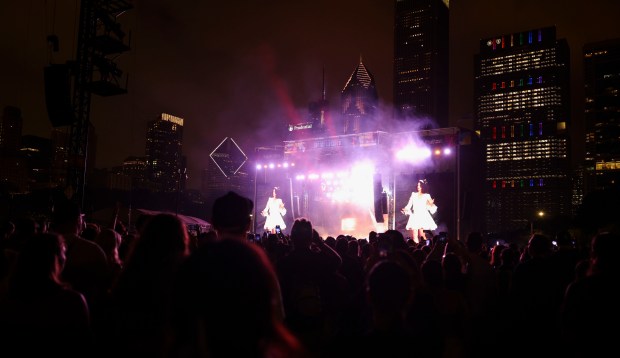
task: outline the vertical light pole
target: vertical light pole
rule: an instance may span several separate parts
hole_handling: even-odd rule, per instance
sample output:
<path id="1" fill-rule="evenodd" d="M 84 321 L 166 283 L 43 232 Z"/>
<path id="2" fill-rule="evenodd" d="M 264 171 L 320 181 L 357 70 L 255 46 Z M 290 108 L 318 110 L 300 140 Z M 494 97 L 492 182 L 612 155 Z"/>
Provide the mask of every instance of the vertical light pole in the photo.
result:
<path id="1" fill-rule="evenodd" d="M 254 204 L 254 208 L 252 218 L 252 226 L 253 234 L 257 233 L 256 232 L 256 227 L 257 207 L 257 182 L 258 170 L 260 169 L 259 165 L 255 162 L 254 171 L 255 172 L 254 179 L 254 194 L 253 198 Z"/>
<path id="2" fill-rule="evenodd" d="M 132 208 L 133 192 L 133 183 L 134 177 L 132 176 L 130 181 L 129 200 L 128 217 L 128 221 L 127 226 L 129 230 L 131 227 L 131 212 Z"/>
<path id="3" fill-rule="evenodd" d="M 290 209 L 292 220 L 295 220 L 295 207 L 293 199 L 293 189 L 292 178 L 289 173 L 289 184 L 290 200 L 291 206 L 290 204 Z"/>
<path id="4" fill-rule="evenodd" d="M 460 131 L 457 127 L 456 134 L 456 151 L 455 155 L 456 167 L 456 171 L 455 175 L 456 179 L 456 237 L 460 242 L 460 236 L 461 228 L 460 230 L 461 219 L 460 214 L 461 216 L 461 202 L 460 197 L 461 185 L 460 174 L 461 170 L 460 165 L 461 148 L 460 137 Z"/>

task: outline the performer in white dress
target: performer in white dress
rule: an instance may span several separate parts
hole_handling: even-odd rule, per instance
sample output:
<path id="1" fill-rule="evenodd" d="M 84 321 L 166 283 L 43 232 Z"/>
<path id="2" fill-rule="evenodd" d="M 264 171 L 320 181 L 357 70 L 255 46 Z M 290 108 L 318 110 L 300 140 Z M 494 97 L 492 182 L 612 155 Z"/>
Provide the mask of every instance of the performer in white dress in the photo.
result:
<path id="1" fill-rule="evenodd" d="M 426 191 L 427 182 L 424 178 L 418 181 L 417 188 L 417 192 L 413 192 L 407 204 L 401 211 L 403 214 L 410 215 L 406 227 L 407 230 L 412 230 L 412 239 L 417 243 L 419 242 L 419 238 L 426 240 L 424 230 L 435 230 L 437 226 L 431 215 L 435 213 L 438 207 L 434 204 L 434 200 Z"/>
<path id="2" fill-rule="evenodd" d="M 277 197 L 277 192 L 278 188 L 276 186 L 273 190 L 272 195 L 269 199 L 264 209 L 261 213 L 266 219 L 264 226 L 264 230 L 272 233 L 276 233 L 276 226 L 280 225 L 279 226 L 281 230 L 285 230 L 286 226 L 284 222 L 283 217 L 286 213 L 286 209 L 282 200 Z"/>

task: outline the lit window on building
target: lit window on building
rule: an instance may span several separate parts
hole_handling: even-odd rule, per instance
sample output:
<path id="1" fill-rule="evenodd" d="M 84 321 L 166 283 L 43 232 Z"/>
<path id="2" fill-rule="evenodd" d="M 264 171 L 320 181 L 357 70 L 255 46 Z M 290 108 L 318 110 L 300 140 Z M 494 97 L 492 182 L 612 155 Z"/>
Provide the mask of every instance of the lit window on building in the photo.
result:
<path id="1" fill-rule="evenodd" d="M 539 124 L 539 135 L 542 136 L 543 134 L 543 124 L 541 121 Z"/>

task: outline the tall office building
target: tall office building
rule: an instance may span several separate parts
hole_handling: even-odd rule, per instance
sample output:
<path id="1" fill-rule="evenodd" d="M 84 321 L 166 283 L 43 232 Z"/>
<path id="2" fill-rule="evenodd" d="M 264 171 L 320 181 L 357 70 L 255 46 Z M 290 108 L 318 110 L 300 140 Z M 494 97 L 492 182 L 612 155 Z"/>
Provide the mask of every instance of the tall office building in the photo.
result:
<path id="1" fill-rule="evenodd" d="M 542 216 L 546 218 L 567 216 L 571 214 L 570 199 L 571 195 L 568 127 L 570 110 L 569 95 L 569 50 L 566 40 L 557 40 L 555 26 L 483 39 L 480 43 L 480 51 L 475 60 L 475 104 L 476 126 L 485 149 L 485 210 L 486 232 L 503 232 L 531 228 L 532 224 Z"/>
<path id="2" fill-rule="evenodd" d="M 421 118 L 430 119 L 436 128 L 448 127 L 449 23 L 448 0 L 395 0 L 394 42 L 394 88 L 393 93 L 396 118 L 407 120 Z"/>
<path id="3" fill-rule="evenodd" d="M 305 136 L 300 136 L 301 138 L 306 137 L 318 136 L 325 135 L 331 123 L 328 122 L 329 114 L 329 102 L 326 98 L 324 92 L 322 98 L 316 101 L 313 101 L 308 104 L 308 112 L 309 122 L 311 125 L 308 132 L 311 135 Z"/>
<path id="4" fill-rule="evenodd" d="M 360 62 L 347 81 L 341 92 L 341 112 L 343 123 L 342 129 L 344 134 L 353 134 L 378 130 L 375 115 L 378 104 L 378 96 L 374 77 L 368 70 L 360 57 Z"/>
<path id="5" fill-rule="evenodd" d="M 159 117 L 148 124 L 146 143 L 147 171 L 147 175 L 149 180 L 156 184 L 158 191 L 165 192 L 174 192 L 184 189 L 186 179 L 183 172 L 185 168 L 184 159 L 182 155 L 183 123 L 183 118 L 177 117 L 163 112 Z"/>
<path id="6" fill-rule="evenodd" d="M 618 187 L 620 179 L 620 39 L 615 39 L 594 43 L 586 44 L 583 49 L 584 63 L 586 146 L 585 168 L 586 172 L 586 193 L 597 189 L 601 190 L 611 187 Z"/>
<path id="7" fill-rule="evenodd" d="M 326 134 L 324 132 L 333 133 L 333 123 L 331 123 L 331 118 L 329 110 L 329 102 L 327 98 L 325 80 L 325 70 L 323 69 L 321 98 L 315 102 L 310 102 L 308 108 L 310 120 L 312 124 L 312 131 L 315 136 Z"/>

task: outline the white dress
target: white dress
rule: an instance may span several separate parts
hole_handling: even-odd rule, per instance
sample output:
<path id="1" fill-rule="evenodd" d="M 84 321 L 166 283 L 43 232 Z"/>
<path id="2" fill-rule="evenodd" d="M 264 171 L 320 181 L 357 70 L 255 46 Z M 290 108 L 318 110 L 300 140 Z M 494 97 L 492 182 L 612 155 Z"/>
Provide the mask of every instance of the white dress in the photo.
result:
<path id="1" fill-rule="evenodd" d="M 437 225 L 433 219 L 429 210 L 436 210 L 436 206 L 429 204 L 429 200 L 432 200 L 430 194 L 424 193 L 418 196 L 418 192 L 413 192 L 405 208 L 405 212 L 410 215 L 406 226 L 407 230 L 423 229 L 424 230 L 433 230 L 437 229 Z"/>
<path id="2" fill-rule="evenodd" d="M 267 203 L 265 209 L 261 212 L 267 217 L 263 228 L 267 231 L 272 231 L 278 224 L 283 231 L 286 227 L 282 216 L 286 214 L 286 210 L 283 203 L 282 199 L 270 197 Z"/>

